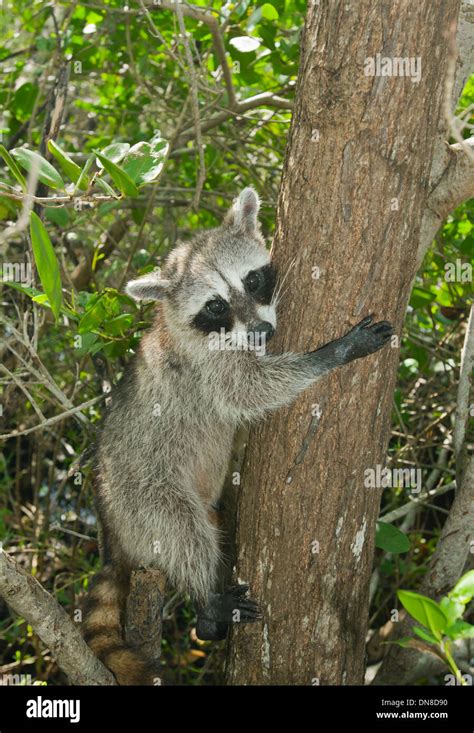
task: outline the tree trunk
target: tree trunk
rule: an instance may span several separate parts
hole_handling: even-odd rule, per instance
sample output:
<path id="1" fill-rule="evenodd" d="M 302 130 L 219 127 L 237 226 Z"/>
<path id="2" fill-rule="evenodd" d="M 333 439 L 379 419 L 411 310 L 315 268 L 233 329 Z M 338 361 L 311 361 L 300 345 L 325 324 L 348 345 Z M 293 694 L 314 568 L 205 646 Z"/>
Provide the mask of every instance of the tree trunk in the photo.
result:
<path id="1" fill-rule="evenodd" d="M 278 330 L 271 351 L 309 351 L 341 335 L 366 314 L 392 321 L 400 334 L 416 268 L 420 229 L 429 189 L 433 152 L 441 115 L 448 47 L 444 32 L 458 16 L 460 1 L 357 0 L 309 2 L 303 37 L 296 100 L 280 194 L 273 257 L 281 275 L 286 273 L 292 260 L 297 259 L 285 282 Z M 264 623 L 235 629 L 228 650 L 227 679 L 230 684 L 362 684 L 369 590 L 380 490 L 364 486 L 364 472 L 385 461 L 398 359 L 397 343 L 383 351 L 338 370 L 304 393 L 290 409 L 281 410 L 252 431 L 243 468 L 237 534 L 237 573 L 263 605 Z M 365 75 L 365 59 L 382 57 L 411 59 L 413 74 L 421 61 L 421 78 Z"/>

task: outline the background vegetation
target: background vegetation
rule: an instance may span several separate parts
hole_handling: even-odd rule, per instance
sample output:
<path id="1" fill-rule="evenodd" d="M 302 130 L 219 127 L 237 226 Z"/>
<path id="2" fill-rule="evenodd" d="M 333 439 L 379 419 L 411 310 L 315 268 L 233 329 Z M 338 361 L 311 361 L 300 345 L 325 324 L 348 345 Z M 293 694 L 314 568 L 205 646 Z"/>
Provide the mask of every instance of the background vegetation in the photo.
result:
<path id="1" fill-rule="evenodd" d="M 38 272 L 29 283 L 4 282 L 2 297 L 4 334 L 2 341 L 3 435 L 26 431 L 61 412 L 95 399 L 95 403 L 69 418 L 4 440 L 1 456 L 0 537 L 8 551 L 40 580 L 71 614 L 100 563 L 87 453 L 80 467 L 78 461 L 92 443 L 109 386 L 120 379 L 123 367 L 151 318 L 151 307 L 138 308 L 122 291 L 128 278 L 155 268 L 176 241 L 200 228 L 216 225 L 242 186 L 253 184 L 263 199 L 262 227 L 270 243 L 275 221 L 275 210 L 298 64 L 299 34 L 304 18 L 305 2 L 289 1 L 194 4 L 209 9 L 205 21 L 139 2 L 131 2 L 128 10 L 119 2 L 29 2 L 7 0 L 0 6 L 0 110 L 2 142 L 26 177 L 32 161 L 20 148 L 38 152 L 52 163 L 60 180 L 42 163 L 37 197 L 52 197 L 49 205 L 36 201 L 34 210 L 47 229 L 14 231 L 3 244 L 3 263 L 37 262 Z M 383 653 L 378 630 L 393 619 L 393 609 L 400 608 L 397 590 L 414 588 L 426 569 L 451 502 L 454 473 L 452 434 L 459 360 L 472 293 L 473 201 L 466 202 L 449 218 L 426 257 L 414 287 L 405 326 L 388 459 L 388 466 L 421 468 L 424 487 L 436 493 L 389 523 L 401 529 L 407 540 L 381 525 L 372 581 L 369 663 L 378 661 Z M 178 599 L 170 597 L 163 641 L 163 664 L 177 683 L 212 684 L 219 680 L 219 658 L 193 636 L 193 609 Z M 0 600 L 0 673 L 25 673 L 51 684 L 65 682 L 60 670 L 26 622 L 11 615 Z M 21 213 L 21 186 L 7 155 L 0 171 L 0 221 L 5 233 Z M 67 100 L 55 147 L 46 143 L 54 89 L 68 76 Z M 406 488 L 384 490 L 380 519 L 409 502 Z M 57 259 L 62 289 L 40 271 L 51 241 Z M 468 108 L 474 104 L 474 79 L 470 79 L 459 105 L 473 124 Z M 454 282 L 446 274 L 452 266 L 459 268 Z M 106 155 L 101 169 L 96 152 Z"/>

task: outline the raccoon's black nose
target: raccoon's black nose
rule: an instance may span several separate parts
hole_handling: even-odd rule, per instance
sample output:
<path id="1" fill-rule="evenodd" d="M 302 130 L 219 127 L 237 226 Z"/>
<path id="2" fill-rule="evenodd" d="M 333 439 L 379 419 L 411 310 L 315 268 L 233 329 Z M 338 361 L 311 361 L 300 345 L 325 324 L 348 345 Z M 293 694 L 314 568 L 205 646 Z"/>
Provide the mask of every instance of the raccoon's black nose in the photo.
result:
<path id="1" fill-rule="evenodd" d="M 275 333 L 275 329 L 270 322 L 260 322 L 252 328 L 252 333 L 261 337 L 263 334 L 267 341 L 271 339 Z"/>

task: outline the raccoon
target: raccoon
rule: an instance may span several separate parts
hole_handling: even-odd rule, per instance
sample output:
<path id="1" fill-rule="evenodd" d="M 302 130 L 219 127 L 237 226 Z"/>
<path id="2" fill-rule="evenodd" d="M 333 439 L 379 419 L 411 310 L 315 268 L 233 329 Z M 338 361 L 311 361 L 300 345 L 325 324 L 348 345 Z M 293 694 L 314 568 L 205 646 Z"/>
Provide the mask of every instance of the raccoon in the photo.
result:
<path id="1" fill-rule="evenodd" d="M 122 639 L 122 617 L 131 570 L 141 567 L 161 568 L 171 586 L 194 599 L 198 612 L 197 636 L 206 639 L 223 639 L 233 619 L 251 623 L 262 617 L 257 603 L 247 597 L 248 586 L 237 586 L 219 593 L 218 570 L 220 561 L 219 532 L 216 509 L 230 457 L 234 432 L 243 421 L 253 421 L 293 401 L 299 393 L 329 371 L 381 349 L 390 339 L 393 327 L 386 321 L 373 324 L 369 315 L 343 336 L 310 353 L 267 353 L 264 347 L 276 330 L 277 276 L 258 224 L 259 198 L 250 186 L 242 191 L 218 228 L 196 234 L 189 242 L 181 243 L 171 252 L 161 273 L 153 273 L 128 283 L 125 291 L 134 298 L 160 301 L 152 328 L 145 334 L 136 354 L 115 391 L 98 440 L 95 479 L 96 504 L 101 530 L 104 567 L 90 593 L 83 626 L 87 642 L 123 685 L 150 680 L 148 665 Z"/>

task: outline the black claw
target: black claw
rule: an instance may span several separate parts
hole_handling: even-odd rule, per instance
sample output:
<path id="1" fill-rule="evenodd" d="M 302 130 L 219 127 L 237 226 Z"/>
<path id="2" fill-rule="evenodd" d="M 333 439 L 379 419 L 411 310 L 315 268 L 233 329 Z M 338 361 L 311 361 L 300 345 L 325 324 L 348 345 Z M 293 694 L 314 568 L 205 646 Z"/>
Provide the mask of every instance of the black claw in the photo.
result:
<path id="1" fill-rule="evenodd" d="M 366 356 L 379 350 L 388 343 L 395 332 L 391 323 L 387 321 L 373 322 L 374 315 L 371 314 L 366 317 L 350 331 L 342 339 L 347 345 L 346 357 L 348 361 Z"/>
<path id="2" fill-rule="evenodd" d="M 254 621 L 261 617 L 261 611 L 257 602 L 245 596 L 250 587 L 245 584 L 240 584 L 232 587 L 223 593 L 217 594 L 211 594 L 205 607 L 200 608 L 198 612 L 198 632 L 216 634 L 214 625 L 222 623 L 231 623 L 237 615 L 238 621 L 246 623 Z M 220 627 L 218 633 L 222 633 Z"/>
<path id="3" fill-rule="evenodd" d="M 257 602 L 252 600 L 253 599 L 246 599 L 239 601 L 238 606 L 239 608 L 254 609 L 259 607 L 258 603 Z"/>
<path id="4" fill-rule="evenodd" d="M 375 314 L 371 314 L 367 316 L 358 324 L 357 324 L 356 328 L 362 329 L 364 328 L 372 322 Z"/>
<path id="5" fill-rule="evenodd" d="M 248 592 L 249 588 L 249 585 L 245 584 L 239 584 L 241 585 L 236 585 L 231 587 L 227 592 L 231 594 L 236 597 L 239 597 L 244 595 Z"/>
<path id="6" fill-rule="evenodd" d="M 370 329 L 377 333 L 385 331 L 390 331 L 391 333 L 393 332 L 393 328 L 392 324 L 387 321 L 382 321 L 378 323 L 377 323 Z"/>
<path id="7" fill-rule="evenodd" d="M 252 618 L 261 617 L 263 612 L 261 610 L 258 606 L 257 608 L 249 609 L 240 608 L 234 609 L 234 615 L 237 611 L 237 613 L 242 618 L 247 616 Z"/>

